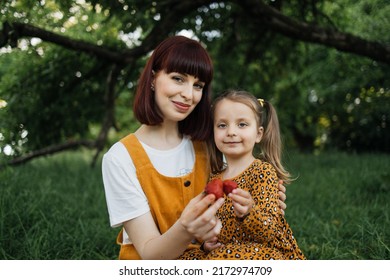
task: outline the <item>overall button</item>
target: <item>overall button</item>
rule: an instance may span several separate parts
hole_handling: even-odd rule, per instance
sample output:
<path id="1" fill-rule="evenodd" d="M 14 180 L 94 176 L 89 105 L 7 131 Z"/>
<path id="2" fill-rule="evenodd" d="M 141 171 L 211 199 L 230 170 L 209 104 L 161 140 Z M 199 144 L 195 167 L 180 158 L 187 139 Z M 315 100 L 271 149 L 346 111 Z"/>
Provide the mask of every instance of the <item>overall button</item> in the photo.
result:
<path id="1" fill-rule="evenodd" d="M 187 180 L 184 182 L 184 186 L 187 187 L 189 187 L 191 185 L 191 181 Z"/>

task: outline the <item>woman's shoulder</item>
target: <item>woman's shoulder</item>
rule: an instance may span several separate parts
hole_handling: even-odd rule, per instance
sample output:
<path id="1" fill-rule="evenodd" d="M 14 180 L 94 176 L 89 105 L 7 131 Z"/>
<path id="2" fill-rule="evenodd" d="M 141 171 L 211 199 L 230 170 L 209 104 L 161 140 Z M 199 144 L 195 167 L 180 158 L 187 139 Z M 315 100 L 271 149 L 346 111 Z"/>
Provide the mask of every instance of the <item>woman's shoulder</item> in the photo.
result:
<path id="1" fill-rule="evenodd" d="M 110 148 L 103 156 L 103 164 L 109 162 L 113 163 L 117 163 L 117 164 L 131 161 L 131 159 L 128 153 L 124 144 L 119 141 L 115 143 L 110 147 Z"/>
<path id="2" fill-rule="evenodd" d="M 119 142 L 114 143 L 104 155 L 105 156 L 112 156 L 121 155 L 126 149 L 126 148 L 122 142 L 118 141 Z"/>

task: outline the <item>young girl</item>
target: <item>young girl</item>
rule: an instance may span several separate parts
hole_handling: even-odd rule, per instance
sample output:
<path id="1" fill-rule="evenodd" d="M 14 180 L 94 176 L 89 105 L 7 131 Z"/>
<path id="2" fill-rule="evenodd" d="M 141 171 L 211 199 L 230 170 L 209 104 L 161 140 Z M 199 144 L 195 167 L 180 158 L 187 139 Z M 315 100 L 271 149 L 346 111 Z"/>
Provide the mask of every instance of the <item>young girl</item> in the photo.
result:
<path id="1" fill-rule="evenodd" d="M 103 179 L 111 227 L 123 226 L 116 240 L 120 247 L 119 259 L 175 259 L 186 250 L 200 247 L 199 240 L 214 240 L 221 230 L 221 223 L 215 214 L 224 201 L 223 197 L 216 201 L 213 195 L 206 196 L 202 193 L 210 173 L 209 162 L 205 141 L 211 138 L 212 128 L 210 109 L 210 85 L 213 75 L 213 68 L 211 60 L 207 52 L 199 42 L 182 36 L 172 36 L 160 43 L 152 53 L 139 79 L 133 108 L 134 114 L 141 125 L 138 129 L 113 145 L 103 158 L 102 167 Z M 281 199 L 285 200 L 285 195 L 281 194 Z M 281 207 L 286 208 L 282 201 Z"/>
<path id="2" fill-rule="evenodd" d="M 233 180 L 238 184 L 238 188 L 228 195 L 224 204 L 218 209 L 217 214 L 222 223 L 222 228 L 219 235 L 208 240 L 202 245 L 202 249 L 194 249 L 182 255 L 181 259 L 306 259 L 299 248 L 291 230 L 278 206 L 278 177 L 288 183 L 291 177 L 281 164 L 281 144 L 278 119 L 275 110 L 269 102 L 262 100 L 258 100 L 248 92 L 231 90 L 224 93 L 216 99 L 212 108 L 213 114 L 215 148 L 212 157 L 212 170 L 214 174 L 211 179 Z M 258 143 L 261 152 L 259 160 L 254 155 L 254 149 Z"/>

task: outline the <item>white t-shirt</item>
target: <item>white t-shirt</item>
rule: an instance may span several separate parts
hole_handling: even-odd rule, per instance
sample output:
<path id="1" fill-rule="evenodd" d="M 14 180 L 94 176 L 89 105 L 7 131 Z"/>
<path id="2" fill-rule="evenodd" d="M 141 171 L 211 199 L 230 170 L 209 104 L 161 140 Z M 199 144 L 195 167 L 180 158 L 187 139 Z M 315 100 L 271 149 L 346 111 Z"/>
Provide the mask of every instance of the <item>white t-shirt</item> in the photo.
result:
<path id="1" fill-rule="evenodd" d="M 110 223 L 112 227 L 116 227 L 121 226 L 124 222 L 140 216 L 150 211 L 149 204 L 137 177 L 134 164 L 126 148 L 121 142 L 116 142 L 103 157 L 102 166 L 102 172 Z M 191 172 L 194 166 L 195 160 L 195 152 L 192 142 L 188 137 L 184 137 L 181 143 L 175 148 L 168 150 L 157 150 L 141 142 L 141 143 L 152 163 L 154 167 L 159 173 L 168 177 L 180 177 Z"/>

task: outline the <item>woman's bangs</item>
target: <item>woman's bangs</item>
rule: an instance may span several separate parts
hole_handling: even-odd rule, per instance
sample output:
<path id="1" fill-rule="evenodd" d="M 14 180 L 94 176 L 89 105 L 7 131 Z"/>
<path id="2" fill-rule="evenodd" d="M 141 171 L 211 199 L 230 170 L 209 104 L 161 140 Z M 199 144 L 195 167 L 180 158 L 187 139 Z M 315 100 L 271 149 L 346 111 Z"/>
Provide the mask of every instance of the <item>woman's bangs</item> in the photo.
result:
<path id="1" fill-rule="evenodd" d="M 199 46 L 188 46 L 186 49 L 181 46 L 172 50 L 168 56 L 165 62 L 165 68 L 168 73 L 173 72 L 183 73 L 197 77 L 201 81 L 207 84 L 210 84 L 213 74 L 213 69 L 211 61 L 204 49 L 200 49 Z"/>

